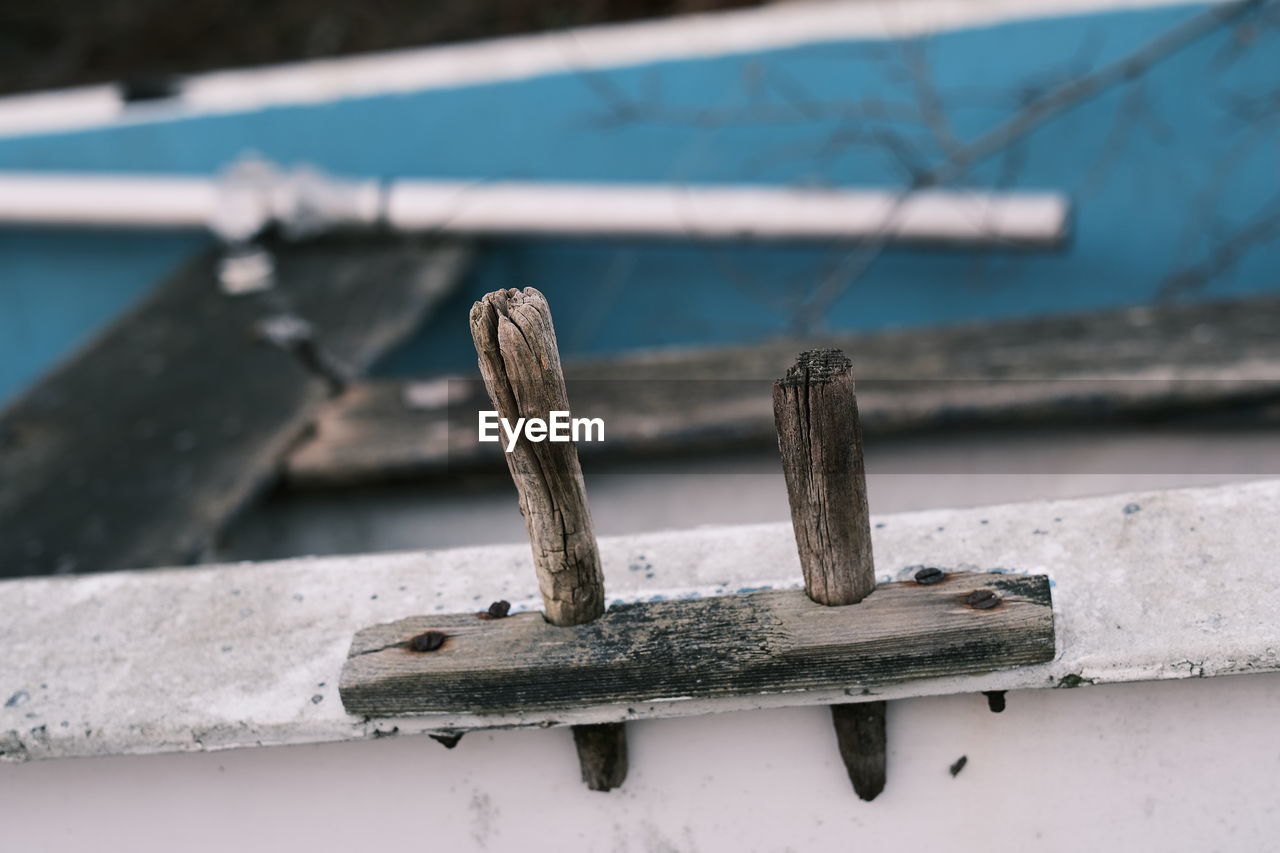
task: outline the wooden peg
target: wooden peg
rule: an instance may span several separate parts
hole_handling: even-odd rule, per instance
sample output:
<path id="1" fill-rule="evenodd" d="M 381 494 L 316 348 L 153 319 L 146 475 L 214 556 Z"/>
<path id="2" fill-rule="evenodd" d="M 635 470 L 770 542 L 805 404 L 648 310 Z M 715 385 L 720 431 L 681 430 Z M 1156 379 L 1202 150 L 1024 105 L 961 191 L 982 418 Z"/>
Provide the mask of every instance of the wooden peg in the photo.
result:
<path id="1" fill-rule="evenodd" d="M 522 436 L 506 459 L 519 495 L 519 504 L 526 523 L 547 620 L 555 626 L 576 626 L 598 619 L 605 611 L 604 585 L 599 553 L 585 492 L 585 485 L 575 445 L 569 442 L 532 442 Z M 494 291 L 472 305 L 470 326 L 484 383 L 497 414 L 513 423 L 518 417 L 547 419 L 551 411 L 570 411 L 550 310 L 544 295 L 533 288 Z M 627 771 L 626 732 L 621 724 L 573 727 L 584 781 L 592 790 L 606 791 L 621 785 Z"/>
<path id="2" fill-rule="evenodd" d="M 871 801 L 883 790 L 886 780 L 886 739 L 885 718 L 886 704 L 883 700 L 860 703 L 836 704 L 831 707 L 839 752 L 855 791 L 864 800 Z"/>
<path id="3" fill-rule="evenodd" d="M 774 412 L 792 519 L 808 597 L 818 603 L 832 607 L 858 603 L 876 588 L 861 435 L 850 360 L 837 348 L 801 352 L 794 366 L 773 387 Z M 869 702 L 831 706 L 839 748 L 854 789 L 863 800 L 873 800 L 885 785 L 885 702 Z"/>

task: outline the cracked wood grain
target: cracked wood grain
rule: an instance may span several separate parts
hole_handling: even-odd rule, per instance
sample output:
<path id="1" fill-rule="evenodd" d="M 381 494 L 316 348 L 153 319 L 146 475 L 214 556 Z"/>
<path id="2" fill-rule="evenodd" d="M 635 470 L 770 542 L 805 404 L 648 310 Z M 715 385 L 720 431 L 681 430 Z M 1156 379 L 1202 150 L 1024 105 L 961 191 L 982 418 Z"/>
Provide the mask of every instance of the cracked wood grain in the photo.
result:
<path id="1" fill-rule="evenodd" d="M 808 597 L 819 604 L 836 607 L 857 604 L 876 589 L 861 433 L 850 359 L 838 348 L 803 351 L 785 376 L 773 385 L 775 421 L 796 541 Z M 883 790 L 886 778 L 885 702 L 831 705 L 839 750 L 854 789 L 863 800 L 872 800 Z"/>
<path id="2" fill-rule="evenodd" d="M 531 442 L 522 437 L 505 458 L 519 494 L 520 507 L 532 545 L 534 563 L 549 622 L 557 626 L 578 625 L 598 617 L 604 613 L 604 583 L 582 473 L 574 443 Z M 570 410 L 549 307 L 543 294 L 534 289 L 494 291 L 473 306 L 469 319 L 484 383 L 496 412 L 513 423 L 520 417 L 548 418 L 548 412 Z"/>
<path id="3" fill-rule="evenodd" d="M 576 447 L 572 442 L 532 441 L 522 435 L 506 459 L 519 495 L 547 620 L 554 626 L 577 626 L 599 618 L 605 610 L 603 573 Z M 495 290 L 474 304 L 470 314 L 470 326 L 485 387 L 499 416 L 515 424 L 518 418 L 548 418 L 550 411 L 570 411 L 550 309 L 545 297 L 535 288 Z M 620 724 L 604 727 L 575 727 L 574 734 L 584 781 L 591 790 L 607 791 L 621 785 L 628 769 L 625 731 Z"/>
<path id="4" fill-rule="evenodd" d="M 816 602 L 830 606 L 855 604 L 876 588 L 861 436 L 850 360 L 838 348 L 803 352 L 783 379 L 774 382 L 773 393 L 775 422 L 795 535 L 808 596 Z"/>

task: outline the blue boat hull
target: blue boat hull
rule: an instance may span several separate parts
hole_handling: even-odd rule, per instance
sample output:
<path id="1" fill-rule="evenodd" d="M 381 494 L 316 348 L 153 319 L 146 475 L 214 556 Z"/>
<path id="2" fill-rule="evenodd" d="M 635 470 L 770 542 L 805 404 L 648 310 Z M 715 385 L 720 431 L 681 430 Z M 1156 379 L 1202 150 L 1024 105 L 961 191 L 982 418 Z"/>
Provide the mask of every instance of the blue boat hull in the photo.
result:
<path id="1" fill-rule="evenodd" d="M 946 159 L 946 136 L 968 141 L 1017 112 L 1039 91 L 1126 55 L 1205 6 L 1178 6 L 1014 22 L 935 35 L 914 41 L 838 42 L 317 104 L 0 139 L 0 169 L 214 173 L 250 149 L 280 163 L 310 162 L 338 174 L 468 179 L 801 184 L 880 188 L 905 185 L 911 164 L 929 168 Z M 1057 191 L 1070 197 L 1075 211 L 1070 243 L 1056 251 L 893 248 L 845 288 L 821 318 L 827 329 L 861 330 L 1077 311 L 1165 298 L 1202 299 L 1257 292 L 1280 286 L 1280 241 L 1257 240 L 1221 264 L 1223 239 L 1277 202 L 1276 116 L 1259 118 L 1240 106 L 1280 84 L 1280 39 L 1275 28 L 1258 27 L 1245 45 L 1241 31 L 1225 28 L 1162 61 L 1143 77 L 1078 104 L 972 170 L 963 184 L 978 189 Z M 696 244 L 662 241 L 502 239 L 488 242 L 462 292 L 382 369 L 397 374 L 459 369 L 473 362 L 464 316 L 474 296 L 497 287 L 534 285 L 554 303 L 565 355 L 604 353 L 637 347 L 753 340 L 796 330 L 803 300 L 838 269 L 854 247 L 825 244 Z M 168 270 L 209 241 L 201 235 L 67 232 L 0 230 L 0 401 L 11 396 L 138 298 Z M 919 114 L 922 78 L 937 95 L 944 132 Z"/>

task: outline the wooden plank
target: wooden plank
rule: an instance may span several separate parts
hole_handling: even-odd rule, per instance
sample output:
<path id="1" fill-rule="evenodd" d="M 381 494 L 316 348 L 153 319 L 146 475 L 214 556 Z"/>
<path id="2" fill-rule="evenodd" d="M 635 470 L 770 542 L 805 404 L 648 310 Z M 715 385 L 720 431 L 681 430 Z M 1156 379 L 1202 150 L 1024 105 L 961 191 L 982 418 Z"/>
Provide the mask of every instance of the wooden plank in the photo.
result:
<path id="1" fill-rule="evenodd" d="M 308 368 L 296 355 L 260 343 L 262 321 L 273 319 L 311 328 L 310 352 L 356 375 L 417 325 L 458 280 L 467 253 L 459 246 L 409 240 L 351 243 L 333 239 L 316 244 L 274 246 L 278 282 L 274 289 L 249 297 L 224 297 L 215 280 L 218 252 L 204 253 L 156 289 L 148 298 L 9 407 L 0 417 L 0 576 L 113 570 L 188 563 L 210 547 L 221 525 L 276 476 L 282 456 L 295 444 L 329 394 L 330 380 Z"/>
<path id="2" fill-rule="evenodd" d="M 860 604 L 830 608 L 811 601 L 801 592 L 789 590 L 640 603 L 611 608 L 601 620 L 565 629 L 548 624 L 540 613 L 528 612 L 493 621 L 474 613 L 413 617 L 364 629 L 356 634 L 341 676 L 340 692 L 346 712 L 373 716 L 435 712 L 494 714 L 557 710 L 688 697 L 705 698 L 833 688 L 867 690 L 916 679 L 979 673 L 1049 661 L 1054 655 L 1053 617 L 1047 577 L 959 572 L 932 586 L 908 582 L 882 584 Z M 443 632 L 445 641 L 432 652 L 414 652 L 412 639 L 427 632 Z M 1000 597 L 999 606 L 980 610 L 967 603 L 974 591 L 989 591 Z"/>
<path id="3" fill-rule="evenodd" d="M 775 439 L 768 383 L 789 366 L 795 352 L 815 346 L 838 346 L 851 356 L 857 376 L 861 420 L 867 435 L 962 425 L 1098 419 L 1193 411 L 1211 407 L 1280 399 L 1280 298 L 1269 296 L 1217 303 L 1163 306 L 942 328 L 771 342 L 727 348 L 654 351 L 601 360 L 564 363 L 575 414 L 603 418 L 610 428 L 605 442 L 580 446 L 583 456 L 738 445 L 766 447 Z M 484 397 L 477 384 L 437 379 L 422 382 L 358 384 L 323 412 L 315 435 L 288 458 L 287 480 L 297 486 L 317 486 L 445 474 L 470 467 L 502 465 L 495 445 L 476 443 L 475 413 Z M 406 404 L 414 396 L 434 398 L 434 404 Z"/>

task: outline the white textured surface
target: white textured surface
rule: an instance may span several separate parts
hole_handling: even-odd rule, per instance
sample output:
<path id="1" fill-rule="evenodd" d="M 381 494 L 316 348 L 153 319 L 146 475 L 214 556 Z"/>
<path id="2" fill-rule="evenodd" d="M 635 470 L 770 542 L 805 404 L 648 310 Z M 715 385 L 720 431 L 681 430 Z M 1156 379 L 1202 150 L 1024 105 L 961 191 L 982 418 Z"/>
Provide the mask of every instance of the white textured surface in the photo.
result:
<path id="1" fill-rule="evenodd" d="M 527 606 L 537 594 L 526 546 L 497 547 L 18 581 L 0 584 L 0 643 L 6 651 L 0 671 L 0 744 L 9 759 L 189 750 L 363 738 L 397 727 L 402 732 L 482 725 L 538 725 L 548 717 L 356 719 L 343 714 L 335 687 L 351 635 L 357 628 L 422 612 L 476 609 L 499 597 Z M 1275 554 L 1280 553 L 1280 480 L 1238 485 L 960 510 L 939 510 L 875 517 L 876 562 L 887 577 L 916 564 L 1047 573 L 1053 578 L 1060 658 L 1050 664 L 990 675 L 916 682 L 880 695 L 890 697 L 1055 686 L 1068 676 L 1100 683 L 1280 670 L 1275 614 L 1280 611 Z M 779 524 L 602 539 L 607 584 L 613 596 L 630 597 L 795 583 L 800 575 L 789 525 Z M 617 719 L 829 702 L 843 695 L 807 693 L 702 702 L 674 702 L 555 715 L 556 723 Z"/>
<path id="2" fill-rule="evenodd" d="M 844 775 L 827 710 L 811 707 L 629 724 L 630 771 L 624 787 L 606 795 L 586 790 L 581 781 L 568 729 L 470 733 L 450 752 L 424 737 L 274 749 L 0 765 L 0 845 L 5 851 L 171 853 L 378 851 L 521 851 L 525 853 L 760 853 L 968 851 L 1257 853 L 1274 849 L 1280 823 L 1274 780 L 1280 761 L 1280 675 L 1010 693 L 1006 712 L 992 715 L 981 695 L 903 699 L 888 706 L 888 785 L 873 803 L 858 801 Z M 967 766 L 953 779 L 947 768 L 963 754 Z"/>

